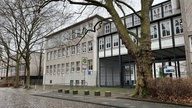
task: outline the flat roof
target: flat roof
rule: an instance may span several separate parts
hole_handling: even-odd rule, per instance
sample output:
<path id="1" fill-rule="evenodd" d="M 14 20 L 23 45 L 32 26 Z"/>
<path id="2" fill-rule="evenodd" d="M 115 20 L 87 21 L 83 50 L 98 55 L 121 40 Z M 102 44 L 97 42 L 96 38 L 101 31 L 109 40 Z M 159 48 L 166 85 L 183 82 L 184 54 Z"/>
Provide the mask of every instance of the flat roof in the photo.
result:
<path id="1" fill-rule="evenodd" d="M 81 21 L 71 25 L 67 27 L 57 31 L 45 37 L 46 38 L 47 38 L 54 35 L 64 31 L 72 28 L 78 25 L 86 22 L 94 18 L 104 19 L 105 18 L 97 14 L 95 15 L 94 15 Z"/>

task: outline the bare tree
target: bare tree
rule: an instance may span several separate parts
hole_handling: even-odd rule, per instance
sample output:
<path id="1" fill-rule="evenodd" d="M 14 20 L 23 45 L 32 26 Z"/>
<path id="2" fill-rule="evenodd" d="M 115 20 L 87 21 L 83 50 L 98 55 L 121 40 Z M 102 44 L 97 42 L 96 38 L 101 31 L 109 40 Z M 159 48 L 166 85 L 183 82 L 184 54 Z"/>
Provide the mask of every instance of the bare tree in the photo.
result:
<path id="1" fill-rule="evenodd" d="M 19 0 L 15 1 L 11 0 L 3 0 L 2 2 L 1 0 L 0 12 L 0 16 L 2 20 L 0 24 L 0 25 L 1 32 L 4 32 L 8 35 L 4 35 L 5 37 L 10 34 L 13 38 L 16 46 L 15 51 L 16 55 L 21 56 L 23 60 L 24 59 L 25 63 L 27 76 L 26 80 L 26 84 L 25 87 L 28 88 L 30 87 L 30 62 L 31 56 L 30 58 L 31 52 L 32 54 L 34 50 L 34 46 L 38 45 L 36 44 L 43 41 L 41 40 L 50 33 L 51 33 L 56 29 L 62 25 L 63 25 L 64 21 L 71 17 L 71 14 L 65 14 L 65 17 L 61 11 L 56 10 L 56 5 L 52 3 L 46 6 L 41 10 L 39 10 L 39 6 L 41 6 L 42 2 L 37 0 Z M 10 47 L 6 49 L 11 49 Z M 17 64 L 19 64 L 18 61 Z"/>
<path id="2" fill-rule="evenodd" d="M 106 9 L 111 16 L 111 18 L 116 26 L 118 32 L 120 37 L 125 45 L 128 50 L 129 48 L 129 52 L 135 59 L 135 60 L 137 67 L 137 81 L 134 96 L 145 96 L 147 92 L 147 83 L 148 79 L 152 78 L 152 61 L 153 59 L 151 49 L 150 29 L 150 24 L 149 11 L 151 6 L 153 2 L 153 0 L 140 0 L 141 4 L 141 11 L 139 15 L 130 5 L 127 1 L 119 0 L 84 0 L 80 1 L 70 0 L 47 0 L 42 4 L 42 8 L 47 4 L 52 2 L 55 1 L 55 2 L 60 1 L 67 2 L 71 4 L 82 5 L 87 6 L 92 5 L 96 7 L 100 7 Z M 121 21 L 122 18 L 120 17 L 118 12 L 115 6 L 117 6 L 124 14 L 126 13 L 122 7 L 123 6 L 124 6 L 132 10 L 137 17 L 140 18 L 141 22 L 141 37 L 127 29 L 126 25 Z M 130 35 L 133 35 L 138 41 L 139 45 L 136 45 L 130 37 Z"/>

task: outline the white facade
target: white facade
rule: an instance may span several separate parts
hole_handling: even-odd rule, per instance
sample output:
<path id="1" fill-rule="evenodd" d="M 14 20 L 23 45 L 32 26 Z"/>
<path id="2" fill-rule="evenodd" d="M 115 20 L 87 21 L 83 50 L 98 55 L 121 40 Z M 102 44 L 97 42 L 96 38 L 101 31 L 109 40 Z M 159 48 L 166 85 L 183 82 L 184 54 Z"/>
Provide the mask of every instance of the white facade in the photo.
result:
<path id="1" fill-rule="evenodd" d="M 163 66 L 170 66 L 170 65 L 175 67 L 175 72 L 170 75 L 172 77 L 186 77 L 186 63 L 185 48 L 186 44 L 184 40 L 184 30 L 181 10 L 179 2 L 175 0 L 168 0 L 152 7 L 149 13 L 151 24 L 150 28 L 151 34 L 151 48 L 153 52 L 155 59 L 153 65 L 153 77 L 161 77 L 160 72 L 161 74 Z M 117 86 L 117 84 L 122 85 L 130 84 L 130 82 L 135 85 L 136 75 L 136 66 L 134 62 L 134 58 L 129 55 L 129 50 L 123 45 L 122 41 L 119 36 L 113 22 L 109 22 L 104 25 L 104 34 L 98 37 L 98 42 L 99 40 L 98 47 L 99 47 L 98 52 L 100 67 L 99 66 L 100 72 L 100 86 Z M 141 31 L 139 18 L 137 18 L 135 14 L 131 14 L 126 16 L 126 22 L 128 29 L 139 36 Z M 136 38 L 130 34 L 131 38 L 135 44 L 140 45 Z M 109 61 L 112 66 L 108 65 Z"/>
<path id="2" fill-rule="evenodd" d="M 80 22 L 55 33 L 51 35 L 46 38 L 46 52 L 45 50 L 46 57 L 44 67 L 43 83 L 46 84 L 54 84 L 75 85 L 83 85 L 96 86 L 97 82 L 97 38 L 99 31 L 94 32 L 90 32 L 90 31 L 84 36 L 85 31 L 90 29 L 94 30 L 94 25 L 102 18 L 96 15 Z M 83 57 L 87 58 L 87 64 L 85 69 L 83 69 L 82 65 L 82 59 Z M 98 26 L 96 26 L 96 30 Z"/>

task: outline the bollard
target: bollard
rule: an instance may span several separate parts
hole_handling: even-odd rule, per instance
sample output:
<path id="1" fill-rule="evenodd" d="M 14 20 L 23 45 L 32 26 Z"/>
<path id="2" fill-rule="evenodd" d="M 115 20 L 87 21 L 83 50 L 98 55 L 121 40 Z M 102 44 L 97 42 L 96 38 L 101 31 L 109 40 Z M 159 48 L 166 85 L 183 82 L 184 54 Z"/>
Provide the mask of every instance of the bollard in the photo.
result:
<path id="1" fill-rule="evenodd" d="M 100 96 L 100 91 L 96 91 L 94 92 L 95 96 Z"/>
<path id="2" fill-rule="evenodd" d="M 58 89 L 58 93 L 62 93 L 64 91 L 62 89 Z"/>
<path id="3" fill-rule="evenodd" d="M 74 95 L 78 94 L 78 90 L 73 90 L 73 95 Z"/>
<path id="4" fill-rule="evenodd" d="M 87 90 L 85 90 L 84 93 L 84 95 L 89 95 L 89 91 Z"/>
<path id="5" fill-rule="evenodd" d="M 69 94 L 70 90 L 69 92 L 69 89 L 65 89 L 64 92 L 65 94 Z"/>
<path id="6" fill-rule="evenodd" d="M 105 97 L 111 97 L 111 91 L 105 91 Z"/>

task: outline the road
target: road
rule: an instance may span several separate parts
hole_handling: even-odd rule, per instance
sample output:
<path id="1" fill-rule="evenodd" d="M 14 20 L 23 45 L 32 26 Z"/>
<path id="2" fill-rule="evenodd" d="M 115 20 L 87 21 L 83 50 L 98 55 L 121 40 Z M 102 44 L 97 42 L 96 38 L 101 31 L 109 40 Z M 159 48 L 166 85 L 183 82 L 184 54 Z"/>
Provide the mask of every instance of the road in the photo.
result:
<path id="1" fill-rule="evenodd" d="M 49 98 L 34 96 L 30 95 L 30 92 L 26 90 L 21 88 L 17 89 L 9 88 L 0 88 L 0 108 L 109 108 L 108 106 L 104 106 L 92 104 L 77 102 L 64 100 Z"/>

